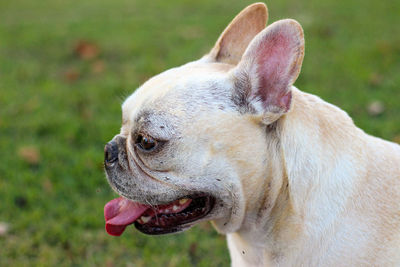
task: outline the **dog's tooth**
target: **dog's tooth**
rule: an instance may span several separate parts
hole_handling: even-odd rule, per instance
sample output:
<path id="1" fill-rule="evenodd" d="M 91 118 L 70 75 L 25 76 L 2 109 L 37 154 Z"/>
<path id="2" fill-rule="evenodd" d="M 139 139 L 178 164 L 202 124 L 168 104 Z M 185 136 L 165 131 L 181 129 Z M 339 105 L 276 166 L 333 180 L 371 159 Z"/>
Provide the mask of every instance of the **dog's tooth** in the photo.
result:
<path id="1" fill-rule="evenodd" d="M 180 208 L 178 206 L 174 205 L 173 207 L 173 211 L 176 211 Z"/>
<path id="2" fill-rule="evenodd" d="M 185 198 L 179 200 L 179 204 L 182 205 L 186 203 L 189 199 Z"/>
<path id="3" fill-rule="evenodd" d="M 150 221 L 151 217 L 149 216 L 141 216 L 140 219 L 143 223 L 146 223 Z"/>

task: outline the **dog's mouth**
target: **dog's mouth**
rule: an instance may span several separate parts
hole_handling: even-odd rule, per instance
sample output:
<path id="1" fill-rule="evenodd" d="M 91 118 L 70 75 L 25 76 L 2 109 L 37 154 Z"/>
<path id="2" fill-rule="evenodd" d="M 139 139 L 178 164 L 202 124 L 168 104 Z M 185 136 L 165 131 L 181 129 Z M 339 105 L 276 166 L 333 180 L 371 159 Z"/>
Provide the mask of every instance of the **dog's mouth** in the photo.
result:
<path id="1" fill-rule="evenodd" d="M 204 217 L 209 214 L 213 207 L 216 199 L 210 196 L 200 195 L 202 196 L 193 196 L 185 197 L 164 205 L 151 206 L 134 202 L 121 197 L 113 200 L 107 203 L 104 208 L 104 214 L 106 222 L 106 229 L 109 234 L 115 236 L 120 236 L 124 231 L 127 226 L 134 223 L 136 228 L 140 231 L 146 234 L 153 235 L 166 234 L 181 231 L 191 226 L 190 224 Z"/>

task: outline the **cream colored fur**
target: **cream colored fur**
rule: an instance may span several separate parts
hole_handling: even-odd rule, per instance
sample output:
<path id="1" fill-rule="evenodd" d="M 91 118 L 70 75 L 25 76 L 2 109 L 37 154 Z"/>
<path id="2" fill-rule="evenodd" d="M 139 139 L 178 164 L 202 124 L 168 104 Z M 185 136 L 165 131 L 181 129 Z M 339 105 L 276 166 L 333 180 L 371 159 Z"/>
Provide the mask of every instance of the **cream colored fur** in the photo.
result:
<path id="1" fill-rule="evenodd" d="M 123 124 L 118 138 L 123 138 L 130 172 L 114 174 L 122 181 L 110 179 L 111 186 L 124 197 L 140 202 L 154 204 L 163 203 L 177 199 L 191 192 L 204 192 L 216 197 L 217 201 L 214 209 L 204 220 L 211 220 L 218 231 L 226 235 L 233 266 L 400 266 L 400 146 L 368 135 L 356 127 L 345 112 L 315 96 L 303 92 L 292 86 L 300 70 L 304 44 L 301 27 L 292 20 L 280 21 L 263 30 L 267 17 L 266 6 L 259 3 L 246 8 L 225 30 L 210 53 L 201 59 L 152 77 L 123 103 Z M 247 45 L 253 46 L 273 29 L 284 33 L 296 40 L 298 50 L 294 56 L 288 91 L 291 95 L 290 110 L 285 111 L 268 110 L 264 112 L 259 99 L 252 99 L 248 104 L 251 111 L 239 108 L 232 98 L 235 93 L 238 73 L 245 72 L 252 78 L 252 64 L 248 60 L 255 52 Z M 135 152 L 132 135 L 138 131 L 169 142 L 159 152 L 150 154 Z M 250 82 L 254 84 L 260 82 L 254 75 Z M 252 24 L 256 26 L 248 31 Z"/>

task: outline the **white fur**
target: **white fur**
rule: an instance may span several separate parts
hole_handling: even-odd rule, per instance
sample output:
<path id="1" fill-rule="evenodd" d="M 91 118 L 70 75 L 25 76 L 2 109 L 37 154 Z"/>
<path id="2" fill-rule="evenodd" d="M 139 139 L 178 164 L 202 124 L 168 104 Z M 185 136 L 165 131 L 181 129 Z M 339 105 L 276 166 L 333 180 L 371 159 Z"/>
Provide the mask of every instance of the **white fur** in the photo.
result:
<path id="1" fill-rule="evenodd" d="M 240 49 L 233 49 L 231 58 L 223 42 L 245 34 L 245 28 L 235 25 L 251 19 L 259 25 L 266 22 L 266 8 L 260 3 L 245 9 L 246 14 L 235 19 L 224 32 L 210 54 L 199 60 L 165 72 L 152 78 L 123 103 L 123 124 L 119 137 L 127 140 L 126 148 L 132 173 L 123 173 L 129 183 L 121 183 L 120 187 L 138 180 L 135 188 L 126 186 L 121 194 L 135 201 L 155 204 L 176 199 L 189 192 L 204 192 L 216 197 L 215 209 L 203 220 L 211 220 L 218 231 L 226 235 L 233 266 L 400 266 L 400 146 L 368 135 L 354 125 L 351 119 L 345 112 L 313 95 L 304 93 L 292 86 L 287 89 L 293 94 L 289 111 L 277 113 L 269 112 L 258 96 L 248 100 L 254 109 L 250 112 L 240 108 L 232 98 L 239 91 L 235 82 L 236 76 L 249 62 L 239 62 L 238 67 L 223 62 L 235 63 L 242 56 L 244 44 L 239 44 Z M 161 151 L 151 155 L 141 152 L 135 152 L 132 134 L 139 131 L 168 141 Z M 274 24 L 284 28 L 290 26 L 299 49 L 296 71 L 300 70 L 302 55 L 301 29 L 293 20 Z M 250 78 L 251 87 L 257 87 L 258 81 L 251 68 L 246 71 Z M 286 78 L 291 85 L 299 73 L 294 72 Z M 225 54 L 222 61 L 218 61 L 218 54 L 222 48 Z M 268 30 L 264 30 L 254 40 L 259 41 Z M 246 42 L 254 36 L 253 32 L 245 38 Z"/>

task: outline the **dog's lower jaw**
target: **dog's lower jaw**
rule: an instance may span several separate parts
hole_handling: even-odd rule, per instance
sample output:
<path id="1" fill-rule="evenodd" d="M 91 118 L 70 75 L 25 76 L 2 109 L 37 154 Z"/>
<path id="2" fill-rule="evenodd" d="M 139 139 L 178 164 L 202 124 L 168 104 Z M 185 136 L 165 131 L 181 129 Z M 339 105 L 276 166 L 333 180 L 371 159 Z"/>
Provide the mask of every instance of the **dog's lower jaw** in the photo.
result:
<path id="1" fill-rule="evenodd" d="M 217 231 L 221 234 L 225 234 L 232 233 L 238 231 L 243 224 L 245 213 L 245 201 L 242 189 L 242 187 L 232 185 L 233 192 L 230 197 L 229 202 L 231 202 L 229 211 L 227 216 L 219 217 L 211 221 L 212 224 Z"/>
<path id="2" fill-rule="evenodd" d="M 231 210 L 228 217 L 221 218 L 212 220 L 211 222 L 214 227 L 217 231 L 218 233 L 222 234 L 226 234 L 236 232 L 240 227 L 243 223 L 244 216 L 244 212 L 240 212 L 240 213 L 236 211 L 235 213 Z M 242 206 L 239 210 L 244 210 Z"/>

